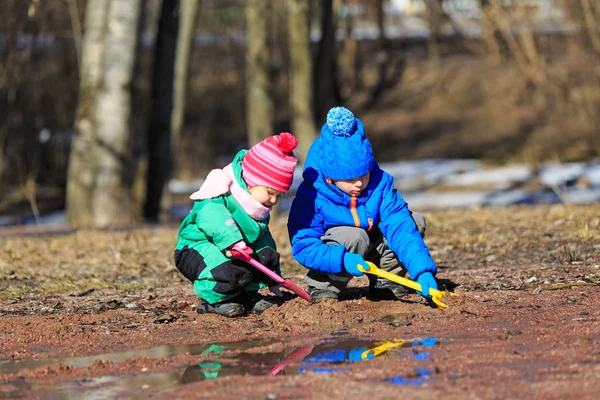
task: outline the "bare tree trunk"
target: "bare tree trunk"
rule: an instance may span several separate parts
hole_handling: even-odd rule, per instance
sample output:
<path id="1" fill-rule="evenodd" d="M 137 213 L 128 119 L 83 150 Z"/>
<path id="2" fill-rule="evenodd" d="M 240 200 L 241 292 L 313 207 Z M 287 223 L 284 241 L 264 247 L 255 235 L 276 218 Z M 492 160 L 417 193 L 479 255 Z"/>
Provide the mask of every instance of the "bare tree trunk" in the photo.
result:
<path id="1" fill-rule="evenodd" d="M 360 61 L 358 55 L 358 44 L 353 35 L 353 26 L 354 24 L 353 17 L 349 11 L 345 16 L 344 36 L 341 47 L 338 53 L 337 64 L 344 66 L 338 70 L 338 88 L 341 99 L 344 101 L 351 98 L 356 89 L 359 85 L 360 77 Z M 380 41 L 384 39 L 383 32 L 383 25 L 380 25 Z M 343 0 L 344 6 L 349 9 L 348 0 Z M 380 21 L 383 24 L 383 20 Z"/>
<path id="2" fill-rule="evenodd" d="M 491 0 L 479 0 L 479 6 L 482 13 L 482 22 L 484 31 L 483 36 L 483 40 L 487 48 L 487 53 L 493 64 L 499 64 L 502 60 L 502 46 L 498 39 L 498 32 L 495 26 L 491 15 L 489 2 Z"/>
<path id="3" fill-rule="evenodd" d="M 490 0 L 491 18 L 498 30 L 502 35 L 511 53 L 518 65 L 527 81 L 539 87 L 548 86 L 547 74 L 538 55 L 532 32 L 527 25 L 527 21 L 521 18 L 519 29 L 517 36 L 513 35 L 511 28 L 511 22 L 499 0 Z M 517 5 L 517 11 L 521 12 L 520 5 Z"/>
<path id="4" fill-rule="evenodd" d="M 157 40 L 154 58 L 154 68 L 152 82 L 152 104 L 147 136 L 148 154 L 148 169 L 146 185 L 146 195 L 144 209 L 144 217 L 151 221 L 158 221 L 163 191 L 171 173 L 172 156 L 171 141 L 171 120 L 173 105 L 174 66 L 177 43 L 179 20 L 179 0 L 163 0 L 159 23 Z"/>
<path id="5" fill-rule="evenodd" d="M 67 0 L 70 15 L 71 23 L 77 58 L 78 67 L 80 68 L 81 62 L 81 45 L 82 29 L 79 16 L 79 11 L 77 3 L 77 0 Z"/>
<path id="6" fill-rule="evenodd" d="M 379 29 L 378 49 L 373 61 L 378 71 L 378 79 L 377 83 L 372 90 L 367 103 L 365 103 L 365 107 L 369 109 L 375 106 L 383 93 L 388 89 L 394 86 L 389 77 L 389 71 L 400 71 L 399 75 L 394 73 L 392 77 L 396 76 L 401 77 L 405 69 L 404 55 L 400 54 L 397 60 L 392 59 L 392 55 L 397 53 L 390 51 L 390 42 L 385 35 L 385 16 L 382 0 L 377 0 L 376 4 L 377 8 L 376 12 Z M 400 65 L 400 68 L 395 67 Z"/>
<path id="7" fill-rule="evenodd" d="M 181 0 L 180 23 L 177 40 L 177 46 L 175 60 L 174 92 L 173 97 L 173 112 L 171 118 L 171 146 L 172 152 L 177 152 L 179 146 L 179 142 L 184 121 L 186 93 L 186 88 L 192 39 L 194 35 L 198 13 L 198 8 L 199 0 Z M 176 168 L 176 160 L 172 159 L 174 171 Z"/>
<path id="8" fill-rule="evenodd" d="M 96 170 L 96 186 L 91 198 L 94 225 L 101 227 L 132 222 L 133 208 L 131 190 L 133 165 L 130 155 L 130 137 L 131 93 L 137 37 L 138 20 L 140 12 L 140 0 L 130 0 L 126 1 L 112 0 L 108 12 L 108 28 L 105 41 L 104 64 L 104 75 L 101 87 L 97 95 L 97 134 L 95 142 L 97 159 Z"/>
<path id="9" fill-rule="evenodd" d="M 323 121 L 328 110 L 332 107 L 338 105 L 341 101 L 337 79 L 337 52 L 335 36 L 336 28 L 336 20 L 337 0 L 322 0 L 321 5 L 323 14 L 321 30 L 322 35 L 314 68 L 314 76 L 313 80 L 314 88 L 314 112 L 317 123 Z"/>
<path id="10" fill-rule="evenodd" d="M 105 43 L 105 37 L 107 30 L 107 17 L 110 3 L 105 0 L 89 0 L 87 4 L 85 23 L 85 34 L 81 60 L 79 97 L 75 125 L 75 135 L 72 146 L 68 170 L 66 203 L 67 217 L 68 222 L 74 226 L 93 226 L 91 194 L 96 190 L 96 177 L 94 148 L 97 136 L 96 100 L 103 76 Z"/>
<path id="11" fill-rule="evenodd" d="M 387 39 L 385 35 L 385 14 L 383 4 L 385 0 L 376 0 L 377 14 L 377 24 L 379 32 L 379 38 L 378 36 L 379 44 L 379 48 L 383 48 L 387 47 Z"/>
<path id="12" fill-rule="evenodd" d="M 425 0 L 427 19 L 430 31 L 427 42 L 428 44 L 428 50 L 430 59 L 437 70 L 440 66 L 440 52 L 439 43 L 442 36 L 443 12 L 440 0 Z"/>
<path id="13" fill-rule="evenodd" d="M 301 162 L 304 162 L 308 149 L 316 137 L 312 107 L 313 94 L 312 89 L 312 63 L 310 51 L 309 21 L 308 6 L 306 0 L 288 0 L 288 30 L 290 58 L 290 99 L 292 119 L 292 131 L 299 139 L 297 155 Z"/>
<path id="14" fill-rule="evenodd" d="M 600 54 L 600 33 L 598 27 L 598 15 L 600 12 L 600 5 L 598 2 L 591 0 L 580 0 L 584 18 L 585 27 L 591 44 L 596 54 Z"/>
<path id="15" fill-rule="evenodd" d="M 268 20 L 270 0 L 249 0 L 247 8 L 247 21 L 248 43 L 246 66 L 246 113 L 249 145 L 252 146 L 273 133 L 274 120 L 273 115 L 274 106 L 270 91 L 271 87 L 269 74 L 270 54 L 268 42 L 269 27 Z"/>

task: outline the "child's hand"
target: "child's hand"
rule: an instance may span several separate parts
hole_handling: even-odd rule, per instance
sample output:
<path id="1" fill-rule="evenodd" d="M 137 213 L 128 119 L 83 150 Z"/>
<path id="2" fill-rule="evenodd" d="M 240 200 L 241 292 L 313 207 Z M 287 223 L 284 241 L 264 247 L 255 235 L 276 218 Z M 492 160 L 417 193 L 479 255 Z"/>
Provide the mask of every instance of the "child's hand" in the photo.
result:
<path id="1" fill-rule="evenodd" d="M 281 284 L 275 284 L 277 285 L 269 286 L 269 290 L 278 297 L 284 297 L 280 290 L 281 286 Z"/>
<path id="2" fill-rule="evenodd" d="M 240 241 L 232 245 L 226 250 L 225 255 L 230 258 L 232 257 L 232 255 L 231 250 L 233 246 L 237 246 L 243 249 L 249 253 L 250 255 L 252 251 L 247 246 L 244 241 Z"/>
<path id="3" fill-rule="evenodd" d="M 417 293 L 427 298 L 432 298 L 429 294 L 429 289 L 431 288 L 437 290 L 438 288 L 437 284 L 431 272 L 425 272 L 418 276 L 417 281 L 421 286 L 422 291 Z"/>
<path id="4" fill-rule="evenodd" d="M 361 276 L 365 274 L 357 268 L 357 265 L 361 265 L 364 269 L 368 270 L 369 268 L 362 256 L 358 254 L 350 252 L 346 252 L 343 261 L 345 270 L 349 273 L 354 276 Z"/>

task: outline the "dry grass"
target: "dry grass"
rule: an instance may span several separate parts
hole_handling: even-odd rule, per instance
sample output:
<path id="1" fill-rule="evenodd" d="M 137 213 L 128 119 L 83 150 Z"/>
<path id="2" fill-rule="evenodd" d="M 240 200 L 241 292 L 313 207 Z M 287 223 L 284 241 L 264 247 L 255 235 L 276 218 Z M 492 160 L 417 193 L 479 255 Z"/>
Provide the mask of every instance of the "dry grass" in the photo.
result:
<path id="1" fill-rule="evenodd" d="M 63 236 L 29 237 L 9 237 L 0 239 L 0 299 L 31 296 L 67 294 L 92 288 L 99 289 L 109 288 L 125 291 L 148 287 L 164 287 L 189 284 L 174 267 L 172 257 L 178 230 L 173 228 L 145 229 L 116 232 L 86 230 Z M 443 275 L 451 271 L 457 272 L 482 268 L 497 269 L 527 267 L 532 273 L 548 266 L 567 265 L 600 266 L 600 216 L 597 205 L 587 206 L 561 206 L 515 207 L 496 209 L 461 210 L 427 213 L 428 225 L 426 241 Z M 293 260 L 285 226 L 282 222 L 272 224 L 271 228 L 282 256 L 282 267 L 284 275 L 301 273 L 305 270 Z"/>
<path id="2" fill-rule="evenodd" d="M 182 281 L 173 265 L 172 256 L 177 234 L 176 229 L 157 229 L 155 230 L 137 230 L 124 232 L 80 231 L 71 235 L 33 238 L 4 238 L 0 244 L 0 297 L 9 297 L 42 294 L 46 295 L 80 291 L 89 288 L 112 288 L 124 290 L 148 286 L 162 287 Z"/>

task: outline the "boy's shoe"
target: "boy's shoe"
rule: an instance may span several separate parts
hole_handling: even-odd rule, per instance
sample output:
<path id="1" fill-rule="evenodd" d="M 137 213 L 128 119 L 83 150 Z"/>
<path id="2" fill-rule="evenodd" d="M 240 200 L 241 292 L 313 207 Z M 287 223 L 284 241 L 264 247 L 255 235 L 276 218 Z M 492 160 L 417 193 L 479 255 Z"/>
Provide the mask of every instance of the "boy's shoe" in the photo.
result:
<path id="1" fill-rule="evenodd" d="M 382 282 L 378 281 L 374 286 L 370 286 L 369 289 L 367 298 L 371 300 L 397 300 L 409 294 L 414 291 L 401 285 L 395 283 L 390 281 Z"/>
<path id="2" fill-rule="evenodd" d="M 219 304 L 212 305 L 202 300 L 197 308 L 197 314 L 207 314 L 212 313 L 231 318 L 245 315 L 246 311 L 243 305 L 239 303 L 232 302 L 228 302 Z"/>
<path id="3" fill-rule="evenodd" d="M 338 294 L 332 291 L 324 289 L 320 289 L 309 287 L 308 292 L 312 300 L 316 303 L 325 300 L 338 300 Z"/>

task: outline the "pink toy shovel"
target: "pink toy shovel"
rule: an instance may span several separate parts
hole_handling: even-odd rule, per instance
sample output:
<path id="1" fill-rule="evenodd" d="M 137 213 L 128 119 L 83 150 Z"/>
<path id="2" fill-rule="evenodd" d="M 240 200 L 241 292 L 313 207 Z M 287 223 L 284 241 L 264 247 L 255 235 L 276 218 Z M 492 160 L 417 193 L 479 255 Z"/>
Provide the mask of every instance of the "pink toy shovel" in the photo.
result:
<path id="1" fill-rule="evenodd" d="M 312 300 L 308 293 L 306 292 L 299 286 L 289 279 L 284 279 L 254 259 L 243 249 L 238 246 L 232 246 L 232 255 L 237 258 L 243 261 L 247 262 L 271 278 L 279 284 L 283 285 L 283 286 L 309 302 L 312 302 Z"/>
<path id="2" fill-rule="evenodd" d="M 281 370 L 285 369 L 288 365 L 296 363 L 300 363 L 312 350 L 314 346 L 312 345 L 306 345 L 296 349 L 286 357 L 265 375 L 269 376 L 273 376 L 278 374 Z"/>

